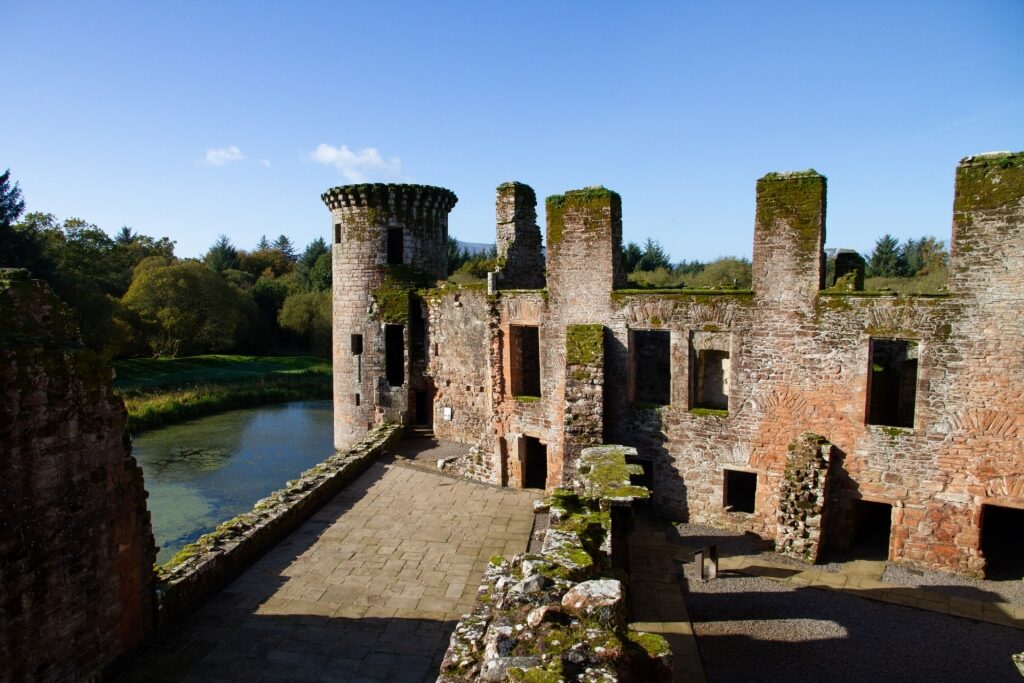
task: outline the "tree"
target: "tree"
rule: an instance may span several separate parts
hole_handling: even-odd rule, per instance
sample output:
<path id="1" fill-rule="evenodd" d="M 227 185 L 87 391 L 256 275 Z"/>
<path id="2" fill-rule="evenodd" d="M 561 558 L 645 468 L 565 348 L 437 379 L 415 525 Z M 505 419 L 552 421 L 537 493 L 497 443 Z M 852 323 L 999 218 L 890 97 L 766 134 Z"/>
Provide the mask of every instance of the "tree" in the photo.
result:
<path id="1" fill-rule="evenodd" d="M 263 251 L 271 249 L 271 244 L 267 238 L 265 234 L 261 235 L 260 239 L 257 243 L 256 247 L 256 251 Z"/>
<path id="2" fill-rule="evenodd" d="M 875 247 L 867 262 L 867 277 L 900 277 L 906 272 L 906 263 L 898 242 L 892 235 L 887 234 L 877 240 Z"/>
<path id="3" fill-rule="evenodd" d="M 622 260 L 623 268 L 626 273 L 631 273 L 637 270 L 638 264 L 643 256 L 643 252 L 635 242 L 629 242 L 622 251 Z"/>
<path id="4" fill-rule="evenodd" d="M 229 269 L 237 269 L 239 266 L 238 252 L 227 236 L 221 234 L 215 243 L 210 248 L 203 257 L 203 261 L 206 266 L 215 272 L 219 273 Z"/>
<path id="5" fill-rule="evenodd" d="M 282 329 L 288 330 L 304 340 L 312 351 L 321 355 L 329 355 L 331 338 L 331 297 L 329 292 L 302 292 L 292 294 L 286 298 L 278 316 L 278 321 Z"/>
<path id="6" fill-rule="evenodd" d="M 318 237 L 309 244 L 299 258 L 296 267 L 302 287 L 308 291 L 321 291 L 330 286 L 329 266 L 330 262 L 330 250 L 322 237 Z M 321 258 L 327 256 L 328 272 L 327 287 L 323 286 L 322 278 L 323 272 L 316 274 L 319 280 L 315 287 L 312 281 L 313 277 L 313 272 Z"/>
<path id="7" fill-rule="evenodd" d="M 152 352 L 163 355 L 190 354 L 211 351 L 224 351 L 233 348 L 238 341 L 239 333 L 246 329 L 244 303 L 239 292 L 215 272 L 195 261 L 184 261 L 162 266 L 147 267 L 138 272 L 122 302 L 127 309 L 138 316 L 146 342 Z"/>
<path id="8" fill-rule="evenodd" d="M 468 251 L 461 246 L 456 238 L 449 236 L 447 239 L 447 252 L 448 276 L 459 270 L 469 257 Z"/>
<path id="9" fill-rule="evenodd" d="M 653 271 L 659 268 L 671 268 L 671 266 L 668 255 L 658 242 L 648 238 L 645 243 L 642 255 L 637 264 L 636 269 L 644 271 Z"/>
<path id="10" fill-rule="evenodd" d="M 742 289 L 750 289 L 752 281 L 752 267 L 750 261 L 745 258 L 723 257 L 707 264 L 701 272 L 686 281 L 688 287 L 703 289 L 733 288 Z"/>
<path id="11" fill-rule="evenodd" d="M 326 291 L 331 289 L 332 285 L 332 258 L 331 254 L 327 253 L 319 257 L 312 268 L 309 273 L 309 289 L 312 291 Z"/>
<path id="12" fill-rule="evenodd" d="M 273 248 L 285 255 L 290 261 L 294 262 L 296 259 L 295 250 L 289 238 L 285 235 L 281 233 L 273 243 Z"/>
<path id="13" fill-rule="evenodd" d="M 10 170 L 9 169 L 0 175 L 0 225 L 10 227 L 18 220 L 24 211 L 25 207 L 25 203 L 22 198 L 22 194 L 18 183 L 11 184 Z"/>
<path id="14" fill-rule="evenodd" d="M 925 274 L 936 269 L 945 267 L 948 255 L 943 241 L 930 236 L 917 239 L 908 239 L 901 247 L 901 255 L 905 264 L 905 275 L 910 276 Z"/>

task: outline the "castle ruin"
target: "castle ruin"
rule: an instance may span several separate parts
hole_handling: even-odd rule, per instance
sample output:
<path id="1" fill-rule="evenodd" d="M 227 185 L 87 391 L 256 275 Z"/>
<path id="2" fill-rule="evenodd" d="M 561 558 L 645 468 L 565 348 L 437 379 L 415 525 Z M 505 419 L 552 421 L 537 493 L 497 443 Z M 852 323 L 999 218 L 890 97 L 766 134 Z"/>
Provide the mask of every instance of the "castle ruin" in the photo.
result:
<path id="1" fill-rule="evenodd" d="M 550 489 L 570 480 L 581 449 L 606 442 L 634 446 L 658 508 L 674 518 L 750 532 L 775 541 L 778 551 L 815 561 L 823 549 L 844 550 L 859 539 L 880 535 L 890 560 L 979 576 L 1006 551 L 1024 517 L 1024 152 L 966 157 L 957 168 L 948 292 L 925 296 L 863 291 L 863 261 L 843 256 L 833 282 L 825 282 L 826 179 L 816 172 L 770 173 L 757 181 L 752 291 L 628 290 L 621 262 L 621 198 L 598 186 L 546 198 L 546 254 L 542 254 L 534 191 L 521 182 L 497 187 L 498 268 L 485 287 L 446 283 L 447 216 L 457 199 L 448 189 L 415 185 L 353 185 L 331 189 L 322 196 L 332 213 L 335 443 L 347 447 L 378 423 L 431 424 L 437 437 L 474 446 L 454 467 L 467 477 L 495 485 Z"/>

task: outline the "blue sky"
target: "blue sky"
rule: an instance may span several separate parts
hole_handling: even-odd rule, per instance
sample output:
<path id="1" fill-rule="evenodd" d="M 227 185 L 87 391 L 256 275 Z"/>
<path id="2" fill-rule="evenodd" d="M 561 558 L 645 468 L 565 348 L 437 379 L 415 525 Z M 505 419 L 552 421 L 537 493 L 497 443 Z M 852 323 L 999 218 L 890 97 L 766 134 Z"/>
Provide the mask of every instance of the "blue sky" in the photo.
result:
<path id="1" fill-rule="evenodd" d="M 221 232 L 248 249 L 263 235 L 287 234 L 300 246 L 329 233 L 330 216 L 318 197 L 326 188 L 354 181 L 403 181 L 447 186 L 460 197 L 449 230 L 463 241 L 494 241 L 494 187 L 512 178 L 533 185 L 540 197 L 599 183 L 622 193 L 625 240 L 659 239 L 675 260 L 751 254 L 755 180 L 767 171 L 815 168 L 829 177 L 828 246 L 870 250 L 879 235 L 949 237 L 954 169 L 960 157 L 988 150 L 1024 150 L 1024 2 L 689 2 L 487 3 L 282 2 L 72 3 L 0 1 L 0 62 L 4 67 L 4 102 L 0 109 L 0 170 L 10 167 L 31 209 L 81 217 L 112 233 L 122 225 L 176 240 L 179 256 L 199 256 Z"/>

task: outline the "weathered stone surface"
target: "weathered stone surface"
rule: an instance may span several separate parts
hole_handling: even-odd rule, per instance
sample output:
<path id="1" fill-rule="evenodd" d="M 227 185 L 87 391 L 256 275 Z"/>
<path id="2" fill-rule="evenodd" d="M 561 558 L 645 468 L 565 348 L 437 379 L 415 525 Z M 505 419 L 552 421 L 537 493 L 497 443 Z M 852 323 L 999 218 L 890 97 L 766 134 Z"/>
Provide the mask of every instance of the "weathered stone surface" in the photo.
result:
<path id="1" fill-rule="evenodd" d="M 455 287 L 437 289 L 427 302 L 431 356 L 423 378 L 435 391 L 435 432 L 477 446 L 479 455 L 451 465 L 453 470 L 496 485 L 524 486 L 528 437 L 546 446 L 546 490 L 571 482 L 581 448 L 597 441 L 635 446 L 653 478 L 653 504 L 672 517 L 777 538 L 781 516 L 790 519 L 780 494 L 787 467 L 788 445 L 805 433 L 817 433 L 833 445 L 836 463 L 821 515 L 806 515 L 796 526 L 841 550 L 851 542 L 856 500 L 892 505 L 891 559 L 979 576 L 987 564 L 981 545 L 984 506 L 1024 507 L 1024 330 L 1024 282 L 1019 255 L 1024 252 L 1024 153 L 1002 153 L 965 158 L 957 168 L 948 291 L 929 297 L 858 291 L 860 265 L 844 257 L 838 282 L 824 283 L 826 179 L 814 171 L 768 174 L 756 183 L 753 252 L 753 291 L 627 291 L 621 268 L 621 197 L 603 188 L 587 188 L 552 197 L 546 203 L 547 242 L 545 291 L 499 290 L 492 296 Z M 916 376 L 901 390 L 915 397 L 911 427 L 901 428 L 871 423 L 872 340 L 907 340 L 917 345 Z M 668 333 L 669 405 L 637 403 L 635 331 Z M 539 338 L 540 396 L 526 401 L 511 395 L 512 326 L 536 326 Z M 753 512 L 731 510 L 724 501 L 726 468 L 756 475 Z M 567 351 L 574 329 L 600 326 L 602 353 L 581 363 Z M 700 352 L 711 352 L 723 376 L 713 397 L 724 406 L 701 405 Z M 515 190 L 512 209 L 498 207 L 502 217 L 524 211 L 525 194 Z M 388 394 L 408 408 L 409 391 Z M 366 425 L 386 416 L 361 412 Z"/>
<path id="2" fill-rule="evenodd" d="M 780 485 L 778 530 L 775 541 L 776 551 L 789 556 L 810 562 L 818 561 L 822 539 L 822 518 L 828 493 L 829 469 L 832 459 L 832 446 L 822 437 L 808 433 L 789 445 L 786 468 Z"/>
<path id="3" fill-rule="evenodd" d="M 613 626 L 618 625 L 625 617 L 625 608 L 623 587 L 620 581 L 610 579 L 589 580 L 576 585 L 565 594 L 562 599 L 563 607 L 595 619 L 601 623 Z"/>
<path id="4" fill-rule="evenodd" d="M 131 455 L 131 440 L 125 429 L 126 413 L 122 401 L 112 394 L 110 365 L 82 347 L 69 312 L 42 281 L 30 279 L 26 271 L 0 270 L 0 559 L 0 681 L 86 681 L 98 676 L 118 655 L 147 636 L 154 627 L 153 564 L 156 552 L 145 500 L 142 472 Z"/>

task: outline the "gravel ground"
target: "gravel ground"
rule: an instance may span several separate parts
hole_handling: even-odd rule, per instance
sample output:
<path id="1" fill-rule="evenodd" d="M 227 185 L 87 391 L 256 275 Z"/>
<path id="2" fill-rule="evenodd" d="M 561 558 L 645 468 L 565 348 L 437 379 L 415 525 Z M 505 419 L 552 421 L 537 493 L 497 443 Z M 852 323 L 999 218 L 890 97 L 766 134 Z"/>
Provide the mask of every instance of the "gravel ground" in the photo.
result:
<path id="1" fill-rule="evenodd" d="M 800 560 L 775 553 L 770 543 L 751 533 L 744 534 L 696 524 L 678 524 L 676 527 L 679 539 L 682 544 L 698 548 L 717 543 L 721 556 L 742 556 L 761 559 L 768 563 L 789 566 L 796 568 L 807 569 L 809 565 Z M 815 569 L 828 572 L 838 572 L 842 565 L 838 563 L 813 565 Z"/>
<path id="2" fill-rule="evenodd" d="M 705 582 L 692 579 L 693 564 L 687 564 L 687 602 L 708 682 L 797 681 L 968 681 L 1021 681 L 1010 655 L 1024 649 L 1024 631 L 859 598 L 817 589 L 801 588 L 763 578 L 727 574 L 715 581 Z"/>
<path id="3" fill-rule="evenodd" d="M 1024 605 L 1024 580 L 980 580 L 941 572 L 913 569 L 888 562 L 883 577 L 884 581 L 902 585 L 926 587 L 936 591 L 978 600 L 1012 603 L 1018 605 Z"/>

